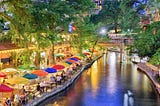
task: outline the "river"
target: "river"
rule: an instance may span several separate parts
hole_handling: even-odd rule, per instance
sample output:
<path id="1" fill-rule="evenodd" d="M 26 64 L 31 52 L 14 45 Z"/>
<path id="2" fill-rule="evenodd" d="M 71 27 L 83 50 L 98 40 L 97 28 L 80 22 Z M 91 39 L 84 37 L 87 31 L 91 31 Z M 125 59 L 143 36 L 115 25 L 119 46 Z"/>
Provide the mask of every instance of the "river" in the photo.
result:
<path id="1" fill-rule="evenodd" d="M 160 106 L 160 98 L 159 96 L 153 88 L 153 86 L 151 82 L 146 75 L 141 72 L 137 70 L 137 66 L 136 65 L 132 63 L 126 58 L 120 66 L 119 59 L 119 53 L 111 52 L 109 52 L 108 55 L 109 56 L 105 55 L 100 59 L 93 64 L 92 67 L 86 70 L 82 74 L 71 88 L 64 92 L 62 94 L 44 101 L 40 106 L 130 106 L 125 103 L 126 99 L 123 95 L 126 95 L 128 90 L 132 92 L 133 93 L 132 100 L 134 104 L 133 106 Z"/>

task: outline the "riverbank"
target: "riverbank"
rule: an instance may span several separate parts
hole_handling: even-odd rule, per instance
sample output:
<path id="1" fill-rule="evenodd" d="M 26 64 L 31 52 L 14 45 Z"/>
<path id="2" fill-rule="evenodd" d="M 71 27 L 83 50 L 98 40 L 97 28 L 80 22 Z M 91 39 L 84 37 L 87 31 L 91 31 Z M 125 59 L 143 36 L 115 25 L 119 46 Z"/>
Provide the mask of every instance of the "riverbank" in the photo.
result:
<path id="1" fill-rule="evenodd" d="M 91 67 L 92 64 L 97 60 L 103 56 L 102 54 L 101 56 L 99 56 L 90 62 L 88 63 L 83 64 L 81 68 L 78 70 L 76 72 L 72 77 L 63 84 L 62 85 L 58 85 L 56 88 L 51 90 L 51 91 L 43 93 L 40 97 L 39 97 L 34 98 L 34 100 L 27 102 L 29 103 L 25 106 L 38 106 L 38 104 L 39 104 L 50 97 L 60 94 L 61 92 L 66 90 L 68 88 L 74 83 L 76 79 L 78 79 L 82 72 L 88 68 Z"/>
<path id="2" fill-rule="evenodd" d="M 158 74 L 158 68 L 148 63 L 138 63 L 137 65 L 139 70 L 145 73 L 149 78 L 152 82 L 155 87 L 155 88 L 159 95 L 160 95 L 160 85 L 155 78 L 155 75 Z"/>

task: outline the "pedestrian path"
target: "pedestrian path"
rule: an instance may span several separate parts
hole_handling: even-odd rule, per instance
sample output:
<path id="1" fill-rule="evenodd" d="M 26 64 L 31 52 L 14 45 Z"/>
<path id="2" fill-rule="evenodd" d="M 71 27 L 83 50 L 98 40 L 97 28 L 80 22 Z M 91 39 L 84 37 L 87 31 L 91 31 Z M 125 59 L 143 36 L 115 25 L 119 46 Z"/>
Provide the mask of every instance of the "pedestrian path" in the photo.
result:
<path id="1" fill-rule="evenodd" d="M 160 95 L 160 85 L 156 79 L 155 78 L 156 74 L 160 74 L 157 72 L 159 72 L 157 67 L 154 66 L 146 62 L 147 63 L 138 63 L 137 66 L 138 64 L 138 69 L 139 69 L 145 73 L 150 79 L 153 83 L 159 95 Z"/>

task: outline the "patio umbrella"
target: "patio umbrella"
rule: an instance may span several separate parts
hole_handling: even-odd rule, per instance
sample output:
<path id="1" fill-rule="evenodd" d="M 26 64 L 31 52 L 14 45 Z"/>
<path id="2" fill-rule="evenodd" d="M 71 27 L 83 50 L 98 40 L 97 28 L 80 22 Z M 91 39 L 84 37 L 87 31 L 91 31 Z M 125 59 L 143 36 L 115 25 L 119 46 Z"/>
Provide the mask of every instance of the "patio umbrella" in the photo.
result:
<path id="1" fill-rule="evenodd" d="M 13 68 L 12 68 L 6 68 L 2 70 L 1 71 L 7 74 L 15 74 L 19 72 L 15 69 Z"/>
<path id="2" fill-rule="evenodd" d="M 13 77 L 15 78 L 10 78 L 6 80 L 7 83 L 14 84 L 28 84 L 29 82 L 29 80 L 25 78 L 21 77 Z"/>
<path id="3" fill-rule="evenodd" d="M 29 65 L 30 69 L 32 70 L 36 70 L 38 68 L 34 65 Z"/>
<path id="4" fill-rule="evenodd" d="M 35 70 L 31 73 L 34 74 L 36 74 L 38 76 L 44 76 L 48 75 L 48 73 L 42 70 Z"/>
<path id="5" fill-rule="evenodd" d="M 39 77 L 35 74 L 26 73 L 23 77 L 29 79 L 35 79 Z"/>
<path id="6" fill-rule="evenodd" d="M 32 65 L 25 64 L 23 65 L 18 66 L 18 69 L 21 70 L 30 70 L 37 69 L 36 66 Z"/>
<path id="7" fill-rule="evenodd" d="M 88 55 L 90 55 L 90 52 L 83 52 L 83 54 Z"/>
<path id="8" fill-rule="evenodd" d="M 75 59 L 81 60 L 81 58 L 77 56 L 73 56 L 72 58 L 77 58 Z"/>
<path id="9" fill-rule="evenodd" d="M 56 73 L 58 71 L 56 69 L 52 68 L 49 68 L 45 69 L 46 72 L 51 73 Z"/>
<path id="10" fill-rule="evenodd" d="M 80 61 L 78 59 L 71 57 L 73 58 L 68 58 L 69 60 Z"/>
<path id="11" fill-rule="evenodd" d="M 55 64 L 52 68 L 59 70 L 61 70 L 65 68 L 65 66 L 58 64 L 56 66 Z"/>
<path id="12" fill-rule="evenodd" d="M 3 78 L 7 76 L 7 74 L 3 72 L 0 72 L 0 77 L 4 77 Z"/>
<path id="13" fill-rule="evenodd" d="M 58 53 L 53 55 L 56 57 L 62 57 L 66 55 L 62 53 Z"/>
<path id="14" fill-rule="evenodd" d="M 67 60 L 67 62 L 76 63 L 76 61 L 74 60 Z"/>
<path id="15" fill-rule="evenodd" d="M 27 65 L 21 65 L 17 67 L 19 68 L 17 69 L 24 70 L 29 70 L 31 68 Z"/>
<path id="16" fill-rule="evenodd" d="M 70 65 L 72 64 L 72 62 L 66 61 L 64 62 Z"/>
<path id="17" fill-rule="evenodd" d="M 0 92 L 12 92 L 14 89 L 4 84 L 0 84 Z"/>
<path id="18" fill-rule="evenodd" d="M 64 62 L 62 62 L 58 64 L 62 65 L 66 67 L 68 67 L 72 64 L 68 64 Z"/>
<path id="19" fill-rule="evenodd" d="M 92 51 L 95 52 L 99 52 L 96 50 Z"/>
<path id="20" fill-rule="evenodd" d="M 1 102 L 3 98 L 3 93 L 6 92 L 12 92 L 14 89 L 4 84 L 0 84 L 0 92 L 2 93 L 1 96 Z"/>

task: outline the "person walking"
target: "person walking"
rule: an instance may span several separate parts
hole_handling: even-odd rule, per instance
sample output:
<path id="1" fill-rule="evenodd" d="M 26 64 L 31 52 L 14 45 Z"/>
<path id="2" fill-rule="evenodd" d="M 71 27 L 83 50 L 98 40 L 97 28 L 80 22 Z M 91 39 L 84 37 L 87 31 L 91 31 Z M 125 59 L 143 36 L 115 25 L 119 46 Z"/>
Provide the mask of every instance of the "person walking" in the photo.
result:
<path id="1" fill-rule="evenodd" d="M 41 94 L 42 92 L 39 82 L 36 87 L 37 91 L 41 92 L 39 93 Z"/>

